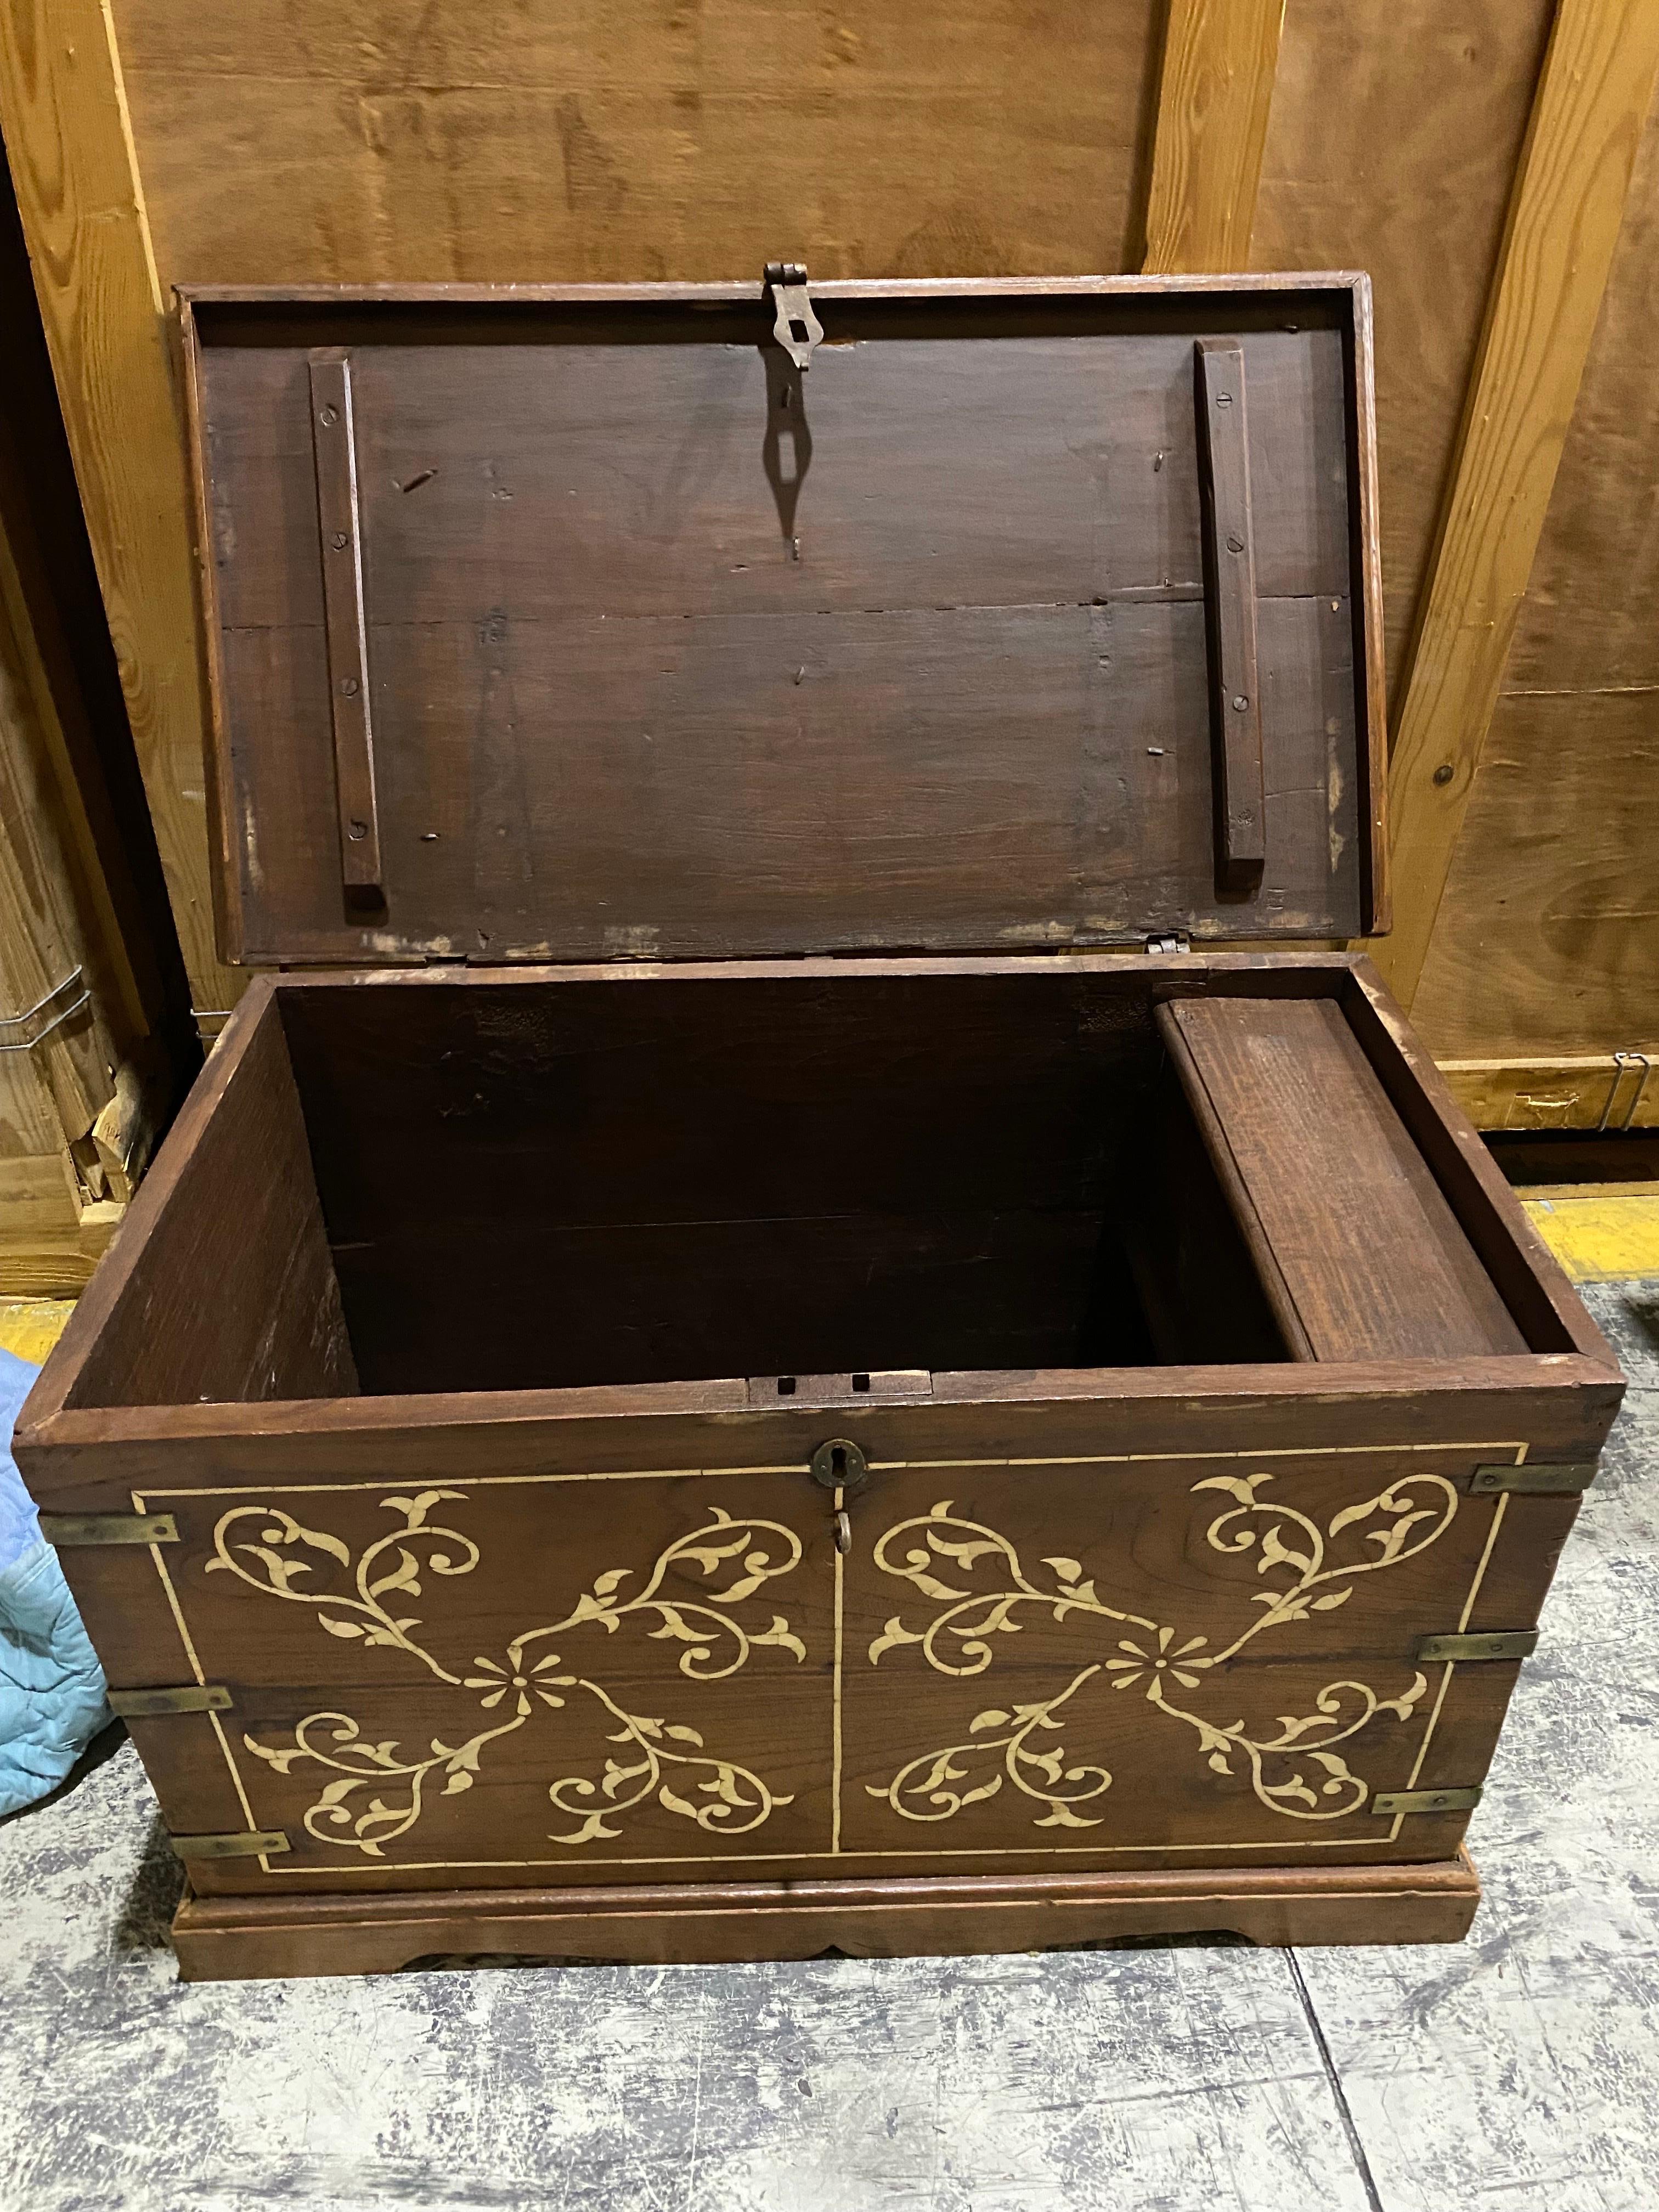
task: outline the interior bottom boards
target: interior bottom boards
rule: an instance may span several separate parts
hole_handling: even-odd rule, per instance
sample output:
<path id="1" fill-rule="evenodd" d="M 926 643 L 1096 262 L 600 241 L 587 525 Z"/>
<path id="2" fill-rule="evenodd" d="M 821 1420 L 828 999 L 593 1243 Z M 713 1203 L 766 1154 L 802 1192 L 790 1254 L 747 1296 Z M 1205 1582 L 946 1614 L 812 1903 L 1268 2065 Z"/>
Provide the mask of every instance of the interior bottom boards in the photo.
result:
<path id="1" fill-rule="evenodd" d="M 417 1964 L 491 1956 L 573 1962 L 708 1963 L 1011 1952 L 1159 1937 L 1229 1936 L 1266 1947 L 1456 1942 L 1468 1933 L 1481 1894 L 1472 1861 L 1464 1851 L 1452 1861 L 1389 1868 L 1275 1869 L 971 1879 L 724 1884 L 300 1898 L 184 1898 L 172 1929 L 183 1978 L 191 1981 L 391 1972 Z"/>

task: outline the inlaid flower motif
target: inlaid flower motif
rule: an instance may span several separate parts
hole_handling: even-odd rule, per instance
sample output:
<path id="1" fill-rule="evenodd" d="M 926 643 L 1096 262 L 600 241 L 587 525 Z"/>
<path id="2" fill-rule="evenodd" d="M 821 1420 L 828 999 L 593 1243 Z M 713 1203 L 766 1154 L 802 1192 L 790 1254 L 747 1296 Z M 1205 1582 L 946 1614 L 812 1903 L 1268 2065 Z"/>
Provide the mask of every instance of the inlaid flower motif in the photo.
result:
<path id="1" fill-rule="evenodd" d="M 1114 1675 L 1113 1687 L 1122 1691 L 1146 1679 L 1146 1697 L 1156 1701 L 1165 1675 L 1182 1687 L 1189 1689 L 1198 1686 L 1199 1676 L 1181 1668 L 1180 1662 L 1202 1648 L 1209 1639 L 1202 1636 L 1193 1638 L 1170 1651 L 1175 1631 L 1164 1626 L 1158 1631 L 1158 1652 L 1151 1653 L 1132 1640 L 1120 1640 L 1118 1650 L 1129 1656 L 1107 1660 L 1106 1669 Z"/>
<path id="2" fill-rule="evenodd" d="M 575 1686 L 578 1677 L 549 1673 L 562 1663 L 557 1654 L 547 1654 L 524 1672 L 520 1657 L 509 1650 L 507 1666 L 504 1668 L 485 1656 L 475 1656 L 474 1664 L 481 1672 L 464 1679 L 464 1687 L 484 1692 L 479 1702 L 484 1710 L 492 1710 L 501 1704 L 510 1688 L 517 1692 L 516 1711 L 520 1718 L 530 1715 L 532 1692 L 550 1708 L 560 1708 L 567 1702 L 555 1691 Z"/>

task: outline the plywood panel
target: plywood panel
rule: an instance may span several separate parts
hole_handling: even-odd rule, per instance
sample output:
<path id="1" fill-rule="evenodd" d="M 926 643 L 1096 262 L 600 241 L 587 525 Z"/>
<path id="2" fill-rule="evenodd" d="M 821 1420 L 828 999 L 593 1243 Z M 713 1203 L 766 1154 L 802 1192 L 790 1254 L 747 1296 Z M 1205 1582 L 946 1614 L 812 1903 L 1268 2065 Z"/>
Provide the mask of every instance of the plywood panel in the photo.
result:
<path id="1" fill-rule="evenodd" d="M 360 0 L 331 9 L 294 0 L 255 0 L 192 20 L 186 38 L 173 0 L 116 0 L 113 9 L 162 282 L 757 278 L 765 259 L 799 255 L 817 276 L 1090 272 L 1122 267 L 1135 210 L 1162 23 L 1156 0 L 918 0 L 902 9 L 859 0 L 835 8 L 775 0 L 580 0 L 569 7 L 489 0 L 461 10 L 409 0 Z"/>
<path id="2" fill-rule="evenodd" d="M 1552 0 L 1398 0 L 1383 18 L 1358 15 L 1344 0 L 1296 0 L 1286 22 L 1259 189 L 1249 264 L 1253 268 L 1366 268 L 1376 286 L 1376 380 L 1386 647 L 1391 691 L 1401 668 L 1429 554 L 1512 180 L 1553 9 Z"/>
<path id="3" fill-rule="evenodd" d="M 1632 182 L 1622 233 L 1499 700 L 1474 787 L 1413 1015 L 1438 1057 L 1455 1059 L 1568 1056 L 1652 1046 L 1659 1026 L 1659 512 L 1654 456 L 1659 453 L 1659 297 L 1650 276 L 1659 243 L 1659 102 L 1655 102 Z M 1594 1121 L 1606 1099 L 1607 1082 L 1591 1084 L 1565 1127 Z"/>

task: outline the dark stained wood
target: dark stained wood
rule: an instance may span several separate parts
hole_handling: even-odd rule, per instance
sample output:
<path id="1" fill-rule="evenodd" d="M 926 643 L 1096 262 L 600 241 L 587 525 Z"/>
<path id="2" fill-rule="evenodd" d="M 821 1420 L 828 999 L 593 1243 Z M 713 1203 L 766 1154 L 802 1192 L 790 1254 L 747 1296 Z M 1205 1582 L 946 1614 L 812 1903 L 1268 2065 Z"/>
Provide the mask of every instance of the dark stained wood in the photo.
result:
<path id="1" fill-rule="evenodd" d="M 1262 878 L 1266 859 L 1262 724 L 1258 677 L 1255 569 L 1243 349 L 1238 344 L 1200 339 L 1194 347 L 1195 396 L 1206 621 L 1218 887 L 1228 892 L 1251 893 Z"/>
<path id="2" fill-rule="evenodd" d="M 275 1008 L 263 992 L 239 1018 L 237 1036 L 214 1061 L 124 1226 L 134 1233 L 131 1271 L 88 1293 L 66 1333 L 76 1376 L 68 1401 L 154 1404 L 345 1395 L 358 1384 L 311 1167 L 304 1120 Z"/>
<path id="3" fill-rule="evenodd" d="M 471 954 L 511 959 L 1114 941 L 1176 927 L 1212 939 L 1240 927 L 1236 897 L 1214 888 L 1191 325 L 1212 295 L 1086 289 L 825 294 L 829 335 L 807 385 L 799 483 L 769 477 L 769 340 L 763 304 L 715 292 L 565 302 L 441 295 L 400 307 L 198 304 L 200 410 L 218 554 L 215 577 L 224 769 L 240 801 L 234 853 L 244 941 L 254 957 L 336 962 Z M 1368 602 L 1352 531 L 1352 379 L 1364 369 L 1352 289 L 1220 294 L 1249 361 L 1269 866 L 1249 912 L 1251 935 L 1340 935 L 1358 927 L 1367 770 L 1356 755 L 1354 638 Z M 312 469 L 303 325 L 351 350 L 387 909 L 367 921 L 342 906 L 325 748 L 330 728 L 320 583 L 313 544 L 290 526 Z"/>
<path id="4" fill-rule="evenodd" d="M 350 358 L 339 349 L 317 349 L 310 358 L 310 393 L 320 565 L 323 581 L 342 881 L 349 889 L 380 894 L 382 875 L 370 703 L 371 687 L 364 606 L 360 505 Z"/>
<path id="5" fill-rule="evenodd" d="M 1200 1085 L 1212 1110 L 1205 1132 L 1230 1160 L 1314 1358 L 1445 1358 L 1525 1351 L 1527 1342 L 1357 1042 L 1340 1004 L 1238 1000 L 1174 1002 L 1159 1010 L 1160 1025 L 1183 1046 L 1182 1076 Z"/>
<path id="6" fill-rule="evenodd" d="M 475 1955 L 656 1963 L 815 1958 L 828 1952 L 865 1957 L 963 1954 L 1198 1934 L 1232 1934 L 1264 1945 L 1461 1942 L 1480 1903 L 1480 1883 L 1466 1855 L 1440 1863 L 1400 1868 L 1180 1872 L 844 1882 L 728 1882 L 575 1892 L 509 1891 L 489 1897 L 205 1899 L 187 1895 L 173 1923 L 182 1978 L 191 1981 L 395 1972 L 421 1959 Z"/>

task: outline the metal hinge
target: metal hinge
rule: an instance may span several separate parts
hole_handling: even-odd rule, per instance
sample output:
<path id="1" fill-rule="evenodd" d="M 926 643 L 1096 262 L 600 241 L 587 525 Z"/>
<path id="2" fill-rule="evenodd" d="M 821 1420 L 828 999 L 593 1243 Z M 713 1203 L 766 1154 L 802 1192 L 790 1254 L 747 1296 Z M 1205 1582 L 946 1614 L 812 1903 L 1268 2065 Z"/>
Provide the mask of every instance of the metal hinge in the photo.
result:
<path id="1" fill-rule="evenodd" d="M 1470 1493 L 1479 1495 L 1509 1492 L 1551 1494 L 1572 1494 L 1585 1492 L 1595 1476 L 1598 1463 L 1594 1462 L 1560 1463 L 1531 1462 L 1477 1467 L 1469 1486 Z"/>
<path id="2" fill-rule="evenodd" d="M 278 1855 L 289 1853 L 292 1846 L 285 1832 L 247 1832 L 198 1835 L 173 1835 L 168 1838 L 174 1854 L 182 1860 Z"/>
<path id="3" fill-rule="evenodd" d="M 810 368 L 812 353 L 825 337 L 807 290 L 808 276 L 805 264 L 779 262 L 765 264 L 764 282 L 771 294 L 775 309 L 774 335 L 797 368 L 804 372 Z"/>
<path id="4" fill-rule="evenodd" d="M 58 1547 L 88 1546 L 146 1545 L 178 1542 L 179 1536 L 173 1515 L 69 1515 L 42 1513 L 40 1516 L 40 1533 L 47 1542 Z"/>
<path id="5" fill-rule="evenodd" d="M 1182 932 L 1147 933 L 1143 941 L 1143 951 L 1149 955 L 1188 954 L 1191 951 L 1191 941 L 1188 933 Z"/>
<path id="6" fill-rule="evenodd" d="M 108 1705 L 118 1718 L 143 1717 L 226 1711 L 234 1703 L 228 1687 L 216 1685 L 190 1685 L 173 1687 L 127 1690 L 110 1689 L 107 1693 Z"/>
<path id="7" fill-rule="evenodd" d="M 1373 1816 L 1437 1814 L 1471 1810 L 1479 1804 L 1483 1793 L 1480 1785 L 1468 1787 L 1410 1790 L 1380 1793 L 1374 1797 L 1369 1810 Z"/>
<path id="8" fill-rule="evenodd" d="M 1414 1656 L 1419 1663 L 1487 1662 L 1522 1659 L 1534 1653 L 1539 1640 L 1539 1631 L 1533 1629 L 1524 1631 L 1437 1634 L 1421 1638 Z"/>
<path id="9" fill-rule="evenodd" d="M 12 1017 L 0 1017 L 0 1032 L 29 1030 L 29 1025 L 40 1020 L 40 1026 L 18 1037 L 0 1036 L 0 1054 L 30 1052 L 88 1004 L 91 995 L 89 988 L 81 988 L 70 1004 L 58 1004 L 82 985 L 82 969 L 79 965 L 29 1008 Z"/>

